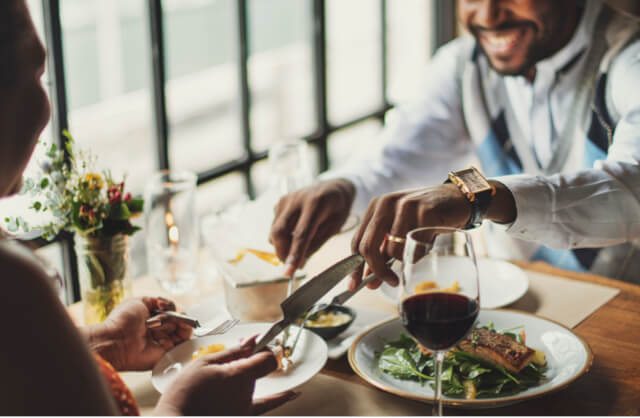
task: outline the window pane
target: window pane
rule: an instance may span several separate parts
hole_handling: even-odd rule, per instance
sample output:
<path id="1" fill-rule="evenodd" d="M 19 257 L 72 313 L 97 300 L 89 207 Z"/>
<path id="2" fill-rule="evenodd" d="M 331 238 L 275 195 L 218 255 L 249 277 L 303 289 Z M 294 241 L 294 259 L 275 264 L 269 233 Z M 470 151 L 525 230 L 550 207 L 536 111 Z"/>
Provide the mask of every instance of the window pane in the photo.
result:
<path id="1" fill-rule="evenodd" d="M 141 193 L 146 179 L 156 166 L 155 150 L 152 133 L 149 58 L 148 47 L 145 17 L 145 0 L 120 0 L 116 1 L 84 0 L 69 0 L 61 3 L 65 68 L 70 111 L 69 115 L 70 129 L 80 148 L 91 150 L 98 158 L 98 168 L 111 170 L 116 178 L 127 173 L 127 184 L 134 193 Z"/>
<path id="2" fill-rule="evenodd" d="M 370 150 L 378 146 L 380 141 L 380 132 L 382 128 L 382 123 L 376 119 L 369 119 L 356 125 L 338 131 L 328 137 L 328 148 L 331 168 L 338 168 L 346 164 L 348 161 L 362 159 L 364 150 Z"/>
<path id="3" fill-rule="evenodd" d="M 35 251 L 37 255 L 41 258 L 46 267 L 50 268 L 56 271 L 60 277 L 63 277 L 64 267 L 63 269 L 62 250 L 62 246 L 58 243 L 54 243 L 41 248 Z M 64 286 L 70 286 L 70 283 L 54 283 L 55 288 L 58 290 L 58 295 L 63 303 L 67 304 L 65 289 L 64 291 Z"/>
<path id="4" fill-rule="evenodd" d="M 242 143 L 238 113 L 238 98 L 237 67 L 234 60 L 234 5 L 232 0 L 164 0 L 164 34 L 167 69 L 167 107 L 170 126 L 169 155 L 172 168 L 203 171 L 242 156 L 244 152 Z"/>
<path id="5" fill-rule="evenodd" d="M 152 129 L 150 59 L 146 0 L 119 0 L 111 1 L 89 0 L 68 0 L 61 3 L 64 60 L 69 106 L 69 122 L 70 130 L 80 149 L 91 151 L 97 158 L 97 170 L 109 169 L 117 180 L 126 174 L 127 189 L 136 194 L 141 194 L 148 176 L 156 170 L 156 149 Z M 144 231 L 133 236 L 130 244 L 132 261 L 130 265 L 132 277 L 142 274 L 146 268 L 144 257 Z"/>
<path id="6" fill-rule="evenodd" d="M 248 197 L 245 191 L 245 184 L 244 175 L 240 173 L 231 173 L 215 180 L 213 180 L 198 186 L 196 200 L 197 198 L 197 212 L 199 216 L 217 212 L 227 207 L 236 202 L 246 200 Z"/>
<path id="7" fill-rule="evenodd" d="M 256 196 L 260 196 L 274 187 L 272 184 L 272 175 L 270 166 L 268 160 L 264 160 L 254 163 L 251 169 L 251 176 L 256 194 Z"/>
<path id="8" fill-rule="evenodd" d="M 251 112 L 252 146 L 255 151 L 267 150 L 272 143 L 283 139 L 310 135 L 315 130 L 316 124 L 314 113 L 312 56 L 311 43 L 311 0 L 250 0 L 248 4 L 250 57 L 248 69 L 251 93 Z"/>
<path id="9" fill-rule="evenodd" d="M 365 0 L 328 0 L 326 4 L 327 34 L 328 89 L 328 108 L 329 118 L 332 124 L 339 124 L 356 116 L 360 116 L 380 107 L 382 102 L 381 81 L 381 47 L 380 43 L 381 31 L 381 10 L 379 1 Z"/>
<path id="10" fill-rule="evenodd" d="M 388 46 L 387 53 L 388 75 L 388 89 L 387 93 L 390 101 L 396 103 L 412 94 L 423 78 L 425 67 L 430 57 L 431 33 L 429 29 L 430 16 L 433 5 L 433 1 L 415 0 L 387 0 L 387 26 Z"/>

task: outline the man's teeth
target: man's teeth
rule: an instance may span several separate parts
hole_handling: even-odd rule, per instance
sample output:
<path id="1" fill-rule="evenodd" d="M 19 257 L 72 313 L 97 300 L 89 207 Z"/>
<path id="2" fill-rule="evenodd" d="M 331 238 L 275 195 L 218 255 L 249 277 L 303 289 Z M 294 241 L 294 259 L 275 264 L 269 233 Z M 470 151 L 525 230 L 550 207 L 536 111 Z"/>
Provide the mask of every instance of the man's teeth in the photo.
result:
<path id="1" fill-rule="evenodd" d="M 503 47 L 516 42 L 519 37 L 519 34 L 511 34 L 513 35 L 501 36 L 492 35 L 488 36 L 485 36 L 485 39 L 491 44 L 498 47 Z"/>

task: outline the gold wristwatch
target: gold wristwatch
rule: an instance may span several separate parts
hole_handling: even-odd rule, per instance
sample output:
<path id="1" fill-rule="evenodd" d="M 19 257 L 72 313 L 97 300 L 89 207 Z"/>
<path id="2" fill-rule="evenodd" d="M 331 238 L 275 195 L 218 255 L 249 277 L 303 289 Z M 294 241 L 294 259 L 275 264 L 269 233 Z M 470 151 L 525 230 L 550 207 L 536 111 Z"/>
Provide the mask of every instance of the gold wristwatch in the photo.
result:
<path id="1" fill-rule="evenodd" d="M 472 213 L 470 219 L 463 229 L 470 229 L 479 227 L 486 216 L 492 199 L 496 192 L 495 188 L 474 166 L 460 171 L 450 172 L 445 183 L 452 183 L 457 186 L 471 204 Z"/>

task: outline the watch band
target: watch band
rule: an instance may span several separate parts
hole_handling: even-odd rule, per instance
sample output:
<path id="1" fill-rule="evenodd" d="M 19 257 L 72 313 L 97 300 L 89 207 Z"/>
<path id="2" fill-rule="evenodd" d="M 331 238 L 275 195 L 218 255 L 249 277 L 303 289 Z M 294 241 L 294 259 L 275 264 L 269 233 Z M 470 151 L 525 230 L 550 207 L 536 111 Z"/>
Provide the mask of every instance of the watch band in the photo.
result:
<path id="1" fill-rule="evenodd" d="M 486 217 L 492 198 L 495 194 L 495 189 L 477 169 L 472 168 L 458 172 L 450 172 L 448 177 L 445 183 L 454 183 L 469 202 L 471 207 L 471 215 L 469 220 L 463 229 L 472 229 L 480 226 Z M 478 181 L 487 185 L 479 190 L 474 190 L 470 185 L 465 182 L 463 178 L 457 175 L 464 172 L 467 176 L 470 172 L 476 177 Z"/>

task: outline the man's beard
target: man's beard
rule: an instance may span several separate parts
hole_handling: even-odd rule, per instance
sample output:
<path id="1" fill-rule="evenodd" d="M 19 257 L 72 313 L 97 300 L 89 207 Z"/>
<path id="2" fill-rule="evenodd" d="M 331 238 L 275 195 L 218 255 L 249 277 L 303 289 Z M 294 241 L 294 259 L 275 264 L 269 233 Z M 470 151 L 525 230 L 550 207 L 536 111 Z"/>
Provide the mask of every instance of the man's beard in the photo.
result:
<path id="1" fill-rule="evenodd" d="M 532 68 L 534 68 L 537 63 L 543 59 L 543 55 L 539 53 L 541 48 L 534 47 L 527 55 L 522 65 L 518 67 L 513 69 L 509 69 L 505 70 L 496 68 L 493 62 L 485 50 L 481 42 L 479 42 L 476 37 L 476 42 L 481 52 L 487 60 L 490 66 L 494 71 L 503 76 L 523 76 L 527 75 Z"/>

